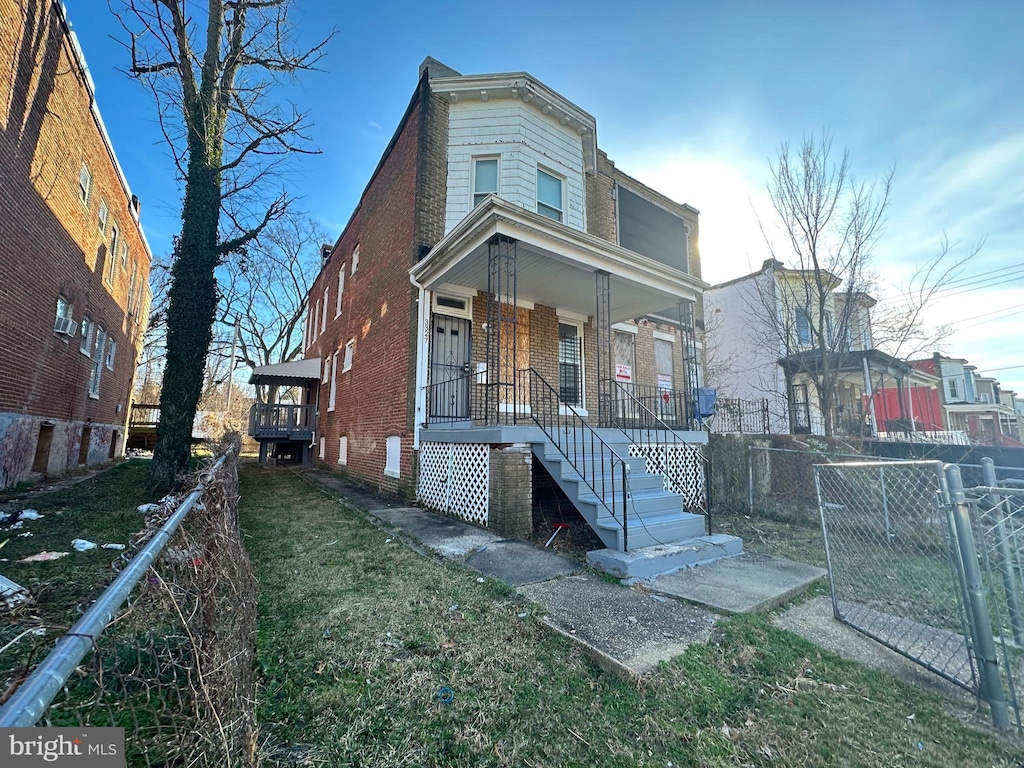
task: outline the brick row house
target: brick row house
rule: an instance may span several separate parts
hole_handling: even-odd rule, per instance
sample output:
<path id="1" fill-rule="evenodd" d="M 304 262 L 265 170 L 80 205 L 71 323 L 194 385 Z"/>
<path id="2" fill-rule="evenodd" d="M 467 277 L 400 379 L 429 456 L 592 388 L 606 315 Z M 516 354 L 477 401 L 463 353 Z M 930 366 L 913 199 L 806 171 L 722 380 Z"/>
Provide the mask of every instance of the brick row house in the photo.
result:
<path id="1" fill-rule="evenodd" d="M 4 298 L 0 306 L 0 486 L 10 485 L 37 473 L 56 475 L 79 466 L 102 463 L 122 454 L 133 379 L 147 317 L 151 254 L 139 222 L 139 202 L 128 187 L 96 105 L 93 85 L 85 60 L 60 3 L 0 0 L 0 118 L 0 284 Z"/>
<path id="2" fill-rule="evenodd" d="M 304 459 L 306 440 L 313 460 L 381 490 L 514 536 L 530 533 L 532 488 L 543 478 L 554 479 L 611 551 L 622 551 L 703 534 L 705 432 L 693 428 L 693 394 L 702 377 L 700 264 L 697 209 L 670 200 L 623 173 L 598 148 L 595 118 L 527 73 L 464 76 L 428 57 L 408 107 L 338 242 L 325 248 L 322 268 L 310 294 L 303 363 L 257 369 L 253 383 L 304 386 L 304 405 L 256 404 L 250 430 L 265 448 Z"/>

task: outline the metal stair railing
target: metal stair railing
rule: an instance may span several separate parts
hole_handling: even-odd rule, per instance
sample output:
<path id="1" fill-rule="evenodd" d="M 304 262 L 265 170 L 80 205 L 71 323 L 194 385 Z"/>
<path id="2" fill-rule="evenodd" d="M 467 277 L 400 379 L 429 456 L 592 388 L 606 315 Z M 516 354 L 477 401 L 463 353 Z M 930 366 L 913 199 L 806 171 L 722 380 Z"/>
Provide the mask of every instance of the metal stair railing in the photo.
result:
<path id="1" fill-rule="evenodd" d="M 558 391 L 532 367 L 524 370 L 529 374 L 529 398 L 531 418 L 574 469 L 615 520 L 621 524 L 623 533 L 623 551 L 628 551 L 628 526 L 627 503 L 629 494 L 628 481 L 628 464 L 573 407 L 562 402 Z M 621 512 L 616 515 L 616 493 L 621 496 Z"/>
<path id="2" fill-rule="evenodd" d="M 681 470 L 674 471 L 670 468 L 669 447 L 682 448 L 698 455 L 703 481 L 697 508 L 707 519 L 707 532 L 711 534 L 710 489 L 709 457 L 697 445 L 683 440 L 662 420 L 621 383 L 608 378 L 599 384 L 599 397 L 605 398 L 603 411 L 610 415 L 610 423 L 624 434 L 631 443 L 638 446 L 642 458 L 656 466 L 658 472 L 667 479 L 673 490 L 687 498 L 685 479 Z"/>

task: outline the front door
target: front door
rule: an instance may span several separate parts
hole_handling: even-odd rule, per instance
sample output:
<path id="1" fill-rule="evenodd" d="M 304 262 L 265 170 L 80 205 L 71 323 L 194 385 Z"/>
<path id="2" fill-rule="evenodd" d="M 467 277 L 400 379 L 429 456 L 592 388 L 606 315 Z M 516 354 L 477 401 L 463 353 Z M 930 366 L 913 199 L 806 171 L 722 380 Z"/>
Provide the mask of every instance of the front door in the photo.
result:
<path id="1" fill-rule="evenodd" d="M 439 421 L 470 419 L 470 376 L 471 322 L 467 319 L 434 314 L 432 324 L 430 385 L 430 417 Z"/>

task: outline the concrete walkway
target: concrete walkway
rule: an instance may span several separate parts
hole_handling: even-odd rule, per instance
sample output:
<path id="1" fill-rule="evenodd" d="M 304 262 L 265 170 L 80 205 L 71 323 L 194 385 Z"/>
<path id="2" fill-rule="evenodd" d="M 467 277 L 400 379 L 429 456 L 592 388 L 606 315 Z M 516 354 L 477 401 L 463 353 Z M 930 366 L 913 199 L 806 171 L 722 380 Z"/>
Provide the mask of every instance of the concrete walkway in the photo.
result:
<path id="1" fill-rule="evenodd" d="M 382 524 L 395 528 L 406 543 L 425 554 L 432 553 L 461 563 L 483 575 L 508 584 L 545 609 L 544 624 L 576 644 L 606 670 L 636 681 L 658 665 L 680 654 L 693 642 L 706 642 L 720 614 L 691 603 L 703 603 L 724 610 L 750 610 L 776 604 L 794 591 L 794 576 L 798 571 L 804 585 L 821 574 L 800 572 L 796 564 L 776 558 L 759 559 L 744 554 L 743 567 L 713 571 L 714 576 L 694 576 L 729 560 L 626 587 L 596 575 L 584 564 L 518 539 L 504 538 L 479 527 L 417 508 L 381 499 L 324 469 L 292 468 L 294 472 L 354 508 L 361 509 Z M 741 603 L 722 604 L 722 593 L 739 596 Z M 765 571 L 779 572 L 766 578 Z"/>

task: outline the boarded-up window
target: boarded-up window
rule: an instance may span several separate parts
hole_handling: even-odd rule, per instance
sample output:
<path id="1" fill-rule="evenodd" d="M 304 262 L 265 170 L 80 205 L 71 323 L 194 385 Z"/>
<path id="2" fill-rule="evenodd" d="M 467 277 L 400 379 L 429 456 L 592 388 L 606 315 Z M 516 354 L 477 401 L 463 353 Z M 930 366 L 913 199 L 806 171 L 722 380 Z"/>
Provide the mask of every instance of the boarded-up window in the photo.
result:
<path id="1" fill-rule="evenodd" d="M 683 219 L 628 190 L 617 186 L 619 245 L 684 272 L 688 272 L 687 239 L 687 228 Z"/>

